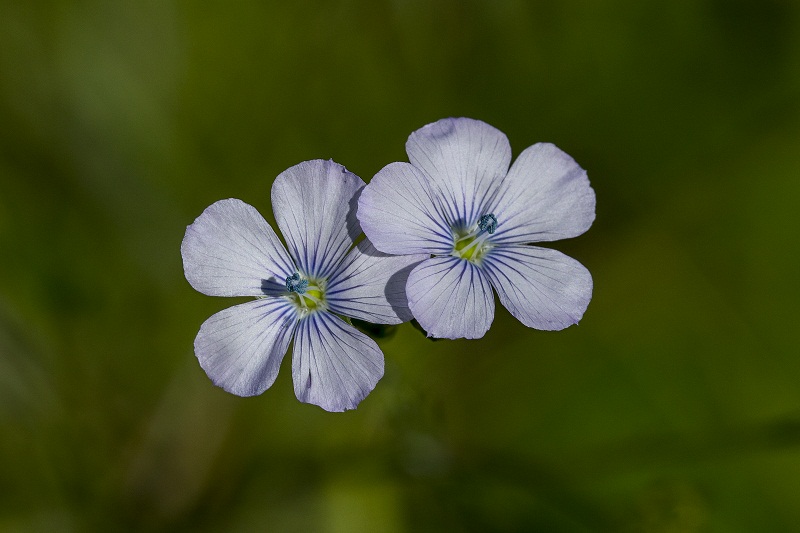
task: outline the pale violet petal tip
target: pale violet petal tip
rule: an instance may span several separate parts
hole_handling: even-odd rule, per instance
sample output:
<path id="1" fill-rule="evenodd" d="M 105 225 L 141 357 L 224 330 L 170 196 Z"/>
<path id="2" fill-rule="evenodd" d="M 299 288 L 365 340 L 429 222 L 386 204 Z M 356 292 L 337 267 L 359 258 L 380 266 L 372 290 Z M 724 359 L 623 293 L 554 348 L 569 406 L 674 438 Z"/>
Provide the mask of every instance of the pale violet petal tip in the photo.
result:
<path id="1" fill-rule="evenodd" d="M 216 202 L 207 208 L 187 229 L 181 245 L 181 252 L 186 279 L 198 291 L 211 296 L 257 296 L 264 293 L 263 287 L 272 280 L 281 279 L 294 268 L 286 251 L 275 233 L 255 208 L 238 199 L 229 199 Z"/>
<path id="2" fill-rule="evenodd" d="M 561 330 L 578 323 L 584 315 L 592 296 L 593 284 L 591 274 L 580 262 L 555 250 L 525 245 L 496 247 L 484 260 L 484 268 L 500 298 L 501 303 L 519 320 L 528 327 L 551 331 Z"/>
<path id="3" fill-rule="evenodd" d="M 331 160 L 310 160 L 291 167 L 277 177 L 272 186 L 272 203 L 276 221 L 285 239 L 291 255 L 303 273 L 318 278 L 327 277 L 344 257 L 362 231 L 356 216 L 359 192 L 366 185 L 361 179 L 341 165 Z"/>
<path id="4" fill-rule="evenodd" d="M 379 251 L 394 254 L 435 254 L 448 253 L 452 246 L 452 235 L 450 227 L 441 208 L 441 195 L 436 184 L 430 181 L 422 171 L 407 163 L 396 162 L 386 166 L 376 174 L 360 195 L 357 215 L 364 232 Z"/>
<path id="5" fill-rule="evenodd" d="M 382 353 L 374 341 L 336 316 L 326 312 L 319 312 L 308 316 L 299 322 L 295 336 L 292 369 L 295 392 L 298 399 L 303 402 L 317 405 L 328 411 L 337 412 L 353 409 L 371 392 L 384 373 L 384 359 Z"/>
<path id="6" fill-rule="evenodd" d="M 479 267 L 463 259 L 449 256 L 426 259 L 411 271 L 407 284 L 407 292 L 410 308 L 414 316 L 431 337 L 454 339 L 459 338 L 475 339 L 481 337 L 488 331 L 494 317 L 494 298 L 489 281 Z"/>
<path id="7" fill-rule="evenodd" d="M 595 193 L 590 184 L 585 170 L 570 156 L 551 143 L 538 143 L 524 150 L 513 164 L 504 182 L 502 191 L 493 201 L 490 210 L 498 216 L 499 224 L 493 242 L 505 244 L 520 244 L 550 241 L 575 237 L 587 231 L 595 219 Z"/>
<path id="8" fill-rule="evenodd" d="M 213 315 L 202 324 L 194 343 L 195 353 L 203 369 L 214 384 L 233 394 L 240 396 L 251 396 L 261 394 L 274 383 L 282 360 L 287 351 L 297 319 L 293 306 L 284 298 L 262 298 L 228 308 Z"/>
<path id="9" fill-rule="evenodd" d="M 511 149 L 507 137 L 499 130 L 481 121 L 467 118 L 448 118 L 427 125 L 411 134 L 406 144 L 406 149 L 410 163 L 419 169 L 435 183 L 441 192 L 441 205 L 448 221 L 451 225 L 471 226 L 484 213 L 507 173 L 511 159 Z"/>

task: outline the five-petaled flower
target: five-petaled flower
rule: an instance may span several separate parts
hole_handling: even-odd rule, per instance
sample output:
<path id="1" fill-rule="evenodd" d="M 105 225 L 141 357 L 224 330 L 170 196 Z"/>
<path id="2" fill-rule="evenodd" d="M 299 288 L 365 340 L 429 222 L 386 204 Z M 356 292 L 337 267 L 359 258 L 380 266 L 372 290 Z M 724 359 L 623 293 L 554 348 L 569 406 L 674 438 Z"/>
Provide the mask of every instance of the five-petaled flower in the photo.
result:
<path id="1" fill-rule="evenodd" d="M 353 246 L 362 231 L 355 214 L 358 196 L 366 183 L 334 161 L 313 160 L 301 163 L 278 175 L 271 190 L 274 216 L 288 247 L 288 253 L 274 231 L 254 207 L 234 198 L 213 203 L 188 227 L 181 246 L 185 275 L 194 289 L 211 296 L 257 296 L 255 300 L 225 309 L 204 322 L 195 340 L 195 353 L 202 367 L 215 384 L 236 395 L 249 396 L 262 393 L 273 384 L 290 342 L 294 336 L 292 371 L 296 398 L 334 412 L 354 408 L 374 388 L 384 371 L 383 355 L 375 342 L 340 317 L 350 317 L 376 323 L 395 324 L 411 319 L 405 297 L 405 283 L 411 267 L 427 256 L 392 256 L 379 252 L 366 239 Z"/>
<path id="2" fill-rule="evenodd" d="M 443 119 L 413 132 L 405 145 L 410 163 L 394 162 L 381 169 L 360 196 L 358 214 L 364 232 L 379 251 L 392 254 L 426 254 L 427 259 L 414 268 L 407 280 L 407 298 L 413 315 L 430 336 L 446 338 L 480 338 L 489 329 L 494 315 L 493 286 L 504 306 L 526 326 L 544 330 L 560 330 L 580 321 L 592 296 L 592 277 L 584 266 L 560 252 L 529 244 L 579 236 L 590 227 L 595 217 L 595 196 L 585 172 L 572 158 L 552 144 L 540 143 L 525 149 L 510 168 L 511 150 L 506 135 L 485 123 L 467 118 Z"/>

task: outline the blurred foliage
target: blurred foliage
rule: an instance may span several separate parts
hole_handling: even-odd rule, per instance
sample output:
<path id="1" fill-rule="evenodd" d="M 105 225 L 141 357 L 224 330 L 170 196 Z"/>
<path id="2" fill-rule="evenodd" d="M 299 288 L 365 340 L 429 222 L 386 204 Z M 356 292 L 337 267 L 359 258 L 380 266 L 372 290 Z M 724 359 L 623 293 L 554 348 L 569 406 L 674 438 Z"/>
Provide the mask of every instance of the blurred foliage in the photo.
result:
<path id="1" fill-rule="evenodd" d="M 797 531 L 800 517 L 800 369 L 794 329 L 800 318 L 800 221 L 800 4 L 786 0 L 566 1 L 479 0 L 213 1 L 0 1 L 0 494 L 0 531 L 572 531 L 677 532 Z M 580 325 L 556 334 L 526 329 L 499 306 L 493 327 L 483 340 L 431 343 L 408 324 L 382 342 L 387 374 L 358 410 L 337 416 L 295 401 L 287 357 L 275 386 L 260 397 L 241 400 L 213 387 L 193 357 L 192 340 L 204 318 L 234 302 L 195 293 L 183 278 L 179 246 L 186 225 L 217 199 L 236 197 L 253 204 L 272 222 L 269 189 L 276 174 L 301 160 L 332 157 L 367 180 L 386 163 L 405 159 L 404 140 L 416 128 L 449 115 L 485 119 L 508 135 L 515 153 L 538 141 L 555 142 L 587 169 L 598 197 L 598 220 L 586 235 L 554 246 L 587 264 L 595 279 L 595 297 Z"/>

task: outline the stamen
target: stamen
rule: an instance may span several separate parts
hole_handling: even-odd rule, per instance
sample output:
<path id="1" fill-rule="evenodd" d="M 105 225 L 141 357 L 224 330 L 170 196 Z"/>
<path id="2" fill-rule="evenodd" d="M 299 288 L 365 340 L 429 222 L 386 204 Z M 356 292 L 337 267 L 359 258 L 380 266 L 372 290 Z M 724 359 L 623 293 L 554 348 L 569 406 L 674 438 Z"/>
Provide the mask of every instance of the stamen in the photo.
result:
<path id="1" fill-rule="evenodd" d="M 475 237 L 463 247 L 459 249 L 459 251 L 462 257 L 471 257 L 473 254 L 471 249 L 481 247 L 487 239 L 484 235 L 480 235 Z"/>
<path id="2" fill-rule="evenodd" d="M 307 279 L 301 279 L 299 273 L 296 272 L 290 276 L 286 277 L 286 287 L 289 292 L 294 292 L 300 295 L 304 294 L 306 292 L 309 283 Z"/>
<path id="3" fill-rule="evenodd" d="M 311 307 L 319 305 L 322 301 L 320 299 L 311 294 L 311 290 L 307 291 L 309 292 L 299 293 L 301 303 L 307 307 Z M 315 292 L 319 292 L 317 289 Z"/>
<path id="4" fill-rule="evenodd" d="M 493 214 L 486 214 L 479 219 L 478 226 L 481 230 L 486 231 L 490 234 L 494 233 L 497 227 L 498 222 L 496 218 Z"/>

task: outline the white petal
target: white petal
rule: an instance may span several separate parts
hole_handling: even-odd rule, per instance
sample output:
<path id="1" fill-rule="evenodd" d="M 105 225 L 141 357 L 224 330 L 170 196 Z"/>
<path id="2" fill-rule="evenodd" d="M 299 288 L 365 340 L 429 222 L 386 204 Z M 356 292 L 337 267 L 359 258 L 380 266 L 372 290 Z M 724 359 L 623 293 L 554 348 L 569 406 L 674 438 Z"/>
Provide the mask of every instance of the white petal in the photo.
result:
<path id="1" fill-rule="evenodd" d="M 542 330 L 561 330 L 580 321 L 591 299 L 593 286 L 591 273 L 577 261 L 555 250 L 531 246 L 518 245 L 514 246 L 500 246 L 491 250 L 483 260 L 483 267 L 504 306 L 526 326 Z"/>
<path id="2" fill-rule="evenodd" d="M 407 285 L 407 292 L 410 308 L 415 318 L 431 337 L 455 339 L 460 338 L 480 338 L 488 331 L 494 316 L 494 299 L 490 283 L 480 268 L 465 260 L 450 256 L 432 258 L 424 261 L 411 271 Z"/>
<path id="3" fill-rule="evenodd" d="M 453 248 L 453 236 L 451 228 L 439 206 L 442 196 L 437 187 L 427 176 L 409 163 L 390 163 L 377 173 L 363 191 L 359 200 L 358 217 L 364 232 L 379 250 L 387 253 L 400 254 L 448 254 Z"/>
<path id="4" fill-rule="evenodd" d="M 297 320 L 295 308 L 288 300 L 278 297 L 268 297 L 237 305 L 216 313 L 203 323 L 195 340 L 195 352 L 200 364 L 214 384 L 231 393 L 241 396 L 250 396 L 261 394 L 274 383 L 281 362 L 288 348 Z"/>
<path id="5" fill-rule="evenodd" d="M 550 143 L 538 143 L 524 150 L 514 163 L 503 184 L 501 193 L 489 209 L 497 216 L 498 226 L 492 240 L 496 243 L 507 244 L 520 244 L 558 240 L 577 236 L 585 232 L 595 219 L 595 194 L 589 183 L 586 172 L 568 155 Z"/>
<path id="6" fill-rule="evenodd" d="M 327 312 L 318 312 L 309 315 L 298 323 L 294 346 L 292 370 L 296 396 L 300 401 L 317 405 L 328 411 L 337 412 L 353 409 L 372 391 L 384 373 L 384 361 L 382 353 L 374 341 L 337 317 Z"/>
<path id="7" fill-rule="evenodd" d="M 411 163 L 416 167 L 423 170 L 438 186 L 444 196 L 443 201 L 450 226 L 457 225 L 472 226 L 486 212 L 486 208 L 506 174 L 511 160 L 511 149 L 506 136 L 495 128 L 483 122 L 466 118 L 447 118 L 425 126 L 411 134 L 406 144 L 406 149 Z"/>
<path id="8" fill-rule="evenodd" d="M 409 309 L 406 294 L 406 282 L 411 271 L 416 264 L 429 257 L 427 254 L 417 255 L 388 255 L 377 250 L 366 238 L 352 250 L 331 278 L 326 293 L 326 299 L 332 312 L 374 323 L 387 324 L 396 324 L 413 319 Z"/>
<path id="9" fill-rule="evenodd" d="M 360 178 L 333 161 L 314 160 L 301 163 L 286 170 L 277 177 L 272 188 L 272 199 L 274 215 L 292 256 L 302 273 L 313 277 L 322 278 L 328 277 L 334 268 L 344 257 L 361 231 L 356 215 L 358 198 L 357 193 L 365 184 Z"/>
<path id="10" fill-rule="evenodd" d="M 274 231 L 255 208 L 237 199 L 226 199 L 212 204 L 187 228 L 181 247 L 185 276 L 194 289 L 211 296 L 256 296 L 268 293 L 270 288 L 283 286 L 286 276 L 294 272 L 294 267 L 286 251 Z"/>

